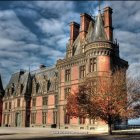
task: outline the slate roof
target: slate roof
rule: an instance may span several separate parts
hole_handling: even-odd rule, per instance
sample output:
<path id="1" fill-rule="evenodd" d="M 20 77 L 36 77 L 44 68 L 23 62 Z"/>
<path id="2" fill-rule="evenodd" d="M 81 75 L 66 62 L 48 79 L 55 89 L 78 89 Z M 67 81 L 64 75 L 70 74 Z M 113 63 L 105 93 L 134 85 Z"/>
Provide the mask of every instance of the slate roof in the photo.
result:
<path id="1" fill-rule="evenodd" d="M 106 33 L 105 32 L 103 23 L 102 16 L 100 12 L 100 10 L 98 14 L 99 15 L 97 15 L 95 23 L 94 31 L 93 34 L 94 32 L 93 41 L 106 41 L 107 39 Z"/>
<path id="2" fill-rule="evenodd" d="M 31 72 L 31 77 L 32 75 L 33 79 L 35 79 L 36 82 L 40 82 L 42 81 L 37 81 L 36 78 L 37 76 L 41 76 L 43 79 L 45 76 L 45 79 L 46 77 L 49 82 L 49 91 L 55 90 L 54 89 L 54 80 L 58 77 L 57 72 L 58 74 L 58 69 L 57 71 L 56 67 L 50 67 L 48 68 L 44 68 Z"/>
<path id="3" fill-rule="evenodd" d="M 23 89 L 21 94 L 26 93 L 28 81 L 29 79 L 30 73 L 25 71 L 19 71 L 19 72 L 12 74 L 12 75 L 8 84 L 6 88 L 6 89 L 10 89 L 13 85 L 14 89 L 14 93 L 13 93 L 14 95 L 17 91 L 18 85 L 19 87 L 22 83 L 23 87 Z"/>
<path id="4" fill-rule="evenodd" d="M 0 77 L 0 96 L 3 96 L 4 95 L 4 91 L 1 78 L 1 74 Z"/>
<path id="5" fill-rule="evenodd" d="M 75 55 L 79 54 L 80 52 L 81 54 L 82 49 L 80 39 L 80 35 L 78 35 L 78 36 L 74 42 L 73 44 L 74 54 Z"/>
<path id="6" fill-rule="evenodd" d="M 89 43 L 95 41 L 93 40 L 94 38 L 94 21 L 92 21 L 94 20 L 90 21 L 88 29 L 88 32 L 86 36 L 86 41 Z"/>

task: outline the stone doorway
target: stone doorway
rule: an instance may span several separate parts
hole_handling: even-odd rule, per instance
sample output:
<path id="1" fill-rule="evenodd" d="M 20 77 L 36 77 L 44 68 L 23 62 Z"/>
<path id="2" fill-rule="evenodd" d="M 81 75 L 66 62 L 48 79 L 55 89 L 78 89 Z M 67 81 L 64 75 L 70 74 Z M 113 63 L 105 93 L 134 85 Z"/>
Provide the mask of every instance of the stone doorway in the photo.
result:
<path id="1" fill-rule="evenodd" d="M 21 113 L 17 112 L 16 114 L 16 118 L 15 123 L 16 127 L 20 127 L 21 123 Z"/>

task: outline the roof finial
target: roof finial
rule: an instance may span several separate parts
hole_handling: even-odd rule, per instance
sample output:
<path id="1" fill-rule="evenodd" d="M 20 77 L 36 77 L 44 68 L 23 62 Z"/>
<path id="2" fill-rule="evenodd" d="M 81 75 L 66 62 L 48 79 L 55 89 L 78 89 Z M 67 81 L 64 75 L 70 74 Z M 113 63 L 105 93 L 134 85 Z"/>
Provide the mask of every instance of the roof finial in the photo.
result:
<path id="1" fill-rule="evenodd" d="M 99 10 L 97 11 L 101 12 L 100 6 L 100 2 L 102 1 L 98 0 L 98 2 Z"/>

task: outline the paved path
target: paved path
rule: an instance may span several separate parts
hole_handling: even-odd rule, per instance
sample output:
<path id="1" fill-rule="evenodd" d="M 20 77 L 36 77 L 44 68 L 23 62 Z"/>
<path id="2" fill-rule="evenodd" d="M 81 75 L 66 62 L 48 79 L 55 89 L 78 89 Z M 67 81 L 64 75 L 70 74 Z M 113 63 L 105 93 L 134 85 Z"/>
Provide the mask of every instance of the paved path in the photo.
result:
<path id="1" fill-rule="evenodd" d="M 134 132 L 130 134 L 132 135 L 126 134 L 127 131 L 125 131 L 125 135 L 117 135 L 109 136 L 105 134 L 100 134 L 100 135 L 96 133 L 97 134 L 89 134 L 89 132 L 82 130 L 63 130 L 55 129 L 39 128 L 14 128 L 11 127 L 7 128 L 0 128 L 0 140 L 35 140 L 140 140 L 140 131 L 132 131 Z"/>

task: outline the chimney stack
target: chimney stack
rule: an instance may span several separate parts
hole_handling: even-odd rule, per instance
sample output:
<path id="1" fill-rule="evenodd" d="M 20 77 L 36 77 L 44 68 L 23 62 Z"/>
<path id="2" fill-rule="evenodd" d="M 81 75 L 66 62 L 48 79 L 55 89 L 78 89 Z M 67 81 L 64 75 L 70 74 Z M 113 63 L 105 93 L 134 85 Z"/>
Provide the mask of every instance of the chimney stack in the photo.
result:
<path id="1" fill-rule="evenodd" d="M 75 22 L 71 22 L 70 25 L 70 44 L 71 46 L 77 37 L 79 33 L 80 24 L 79 26 L 79 24 Z"/>
<path id="2" fill-rule="evenodd" d="M 109 41 L 113 41 L 113 33 L 112 20 L 112 13 L 113 13 L 111 8 L 109 7 L 105 7 L 104 10 L 104 26 L 107 37 Z"/>
<path id="3" fill-rule="evenodd" d="M 80 32 L 80 40 L 83 41 L 81 40 L 85 39 L 88 29 L 90 21 L 92 20 L 91 16 L 85 13 L 84 13 L 80 15 L 81 19 Z"/>

